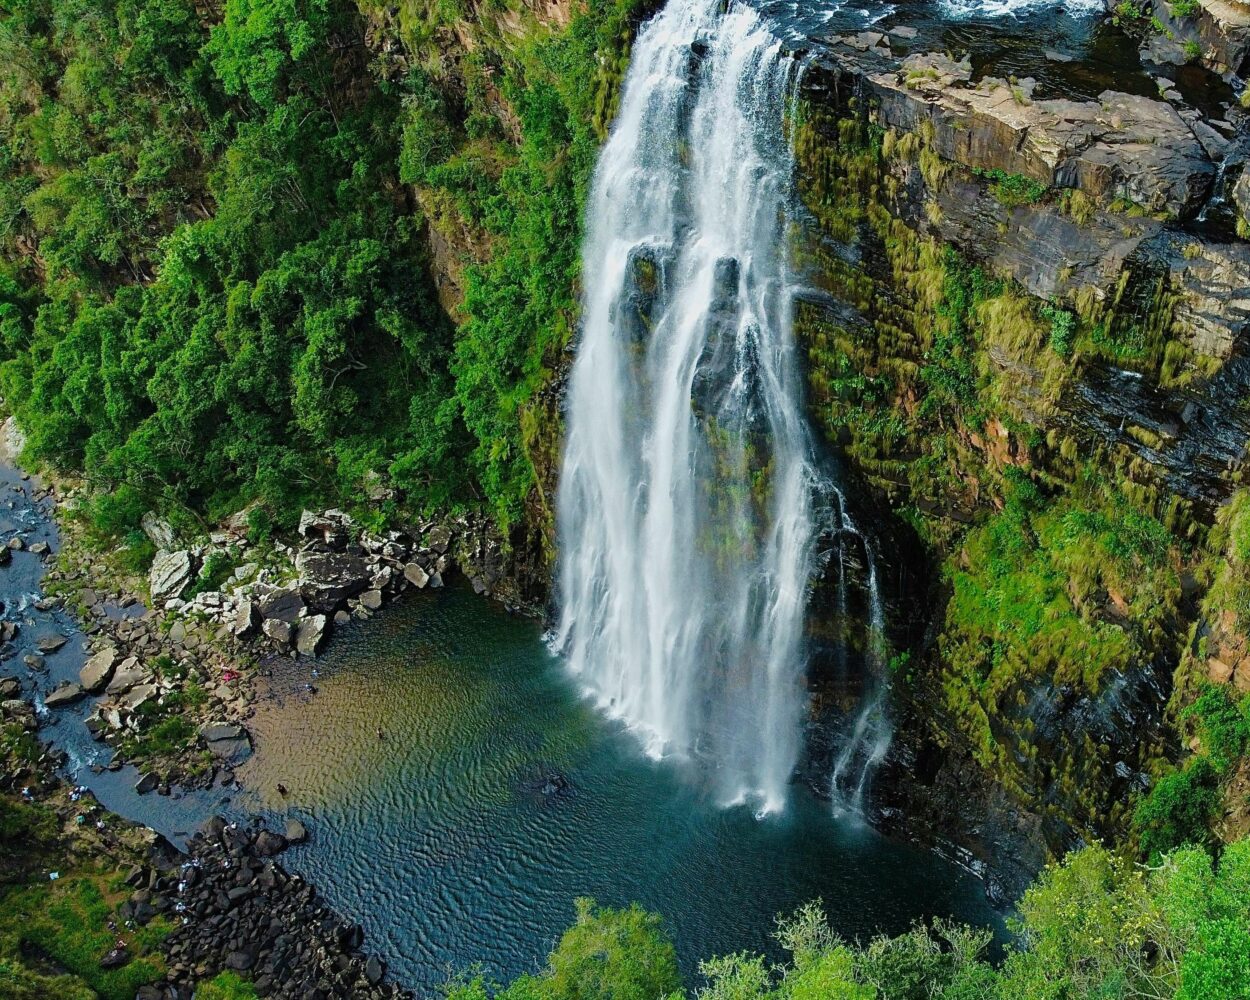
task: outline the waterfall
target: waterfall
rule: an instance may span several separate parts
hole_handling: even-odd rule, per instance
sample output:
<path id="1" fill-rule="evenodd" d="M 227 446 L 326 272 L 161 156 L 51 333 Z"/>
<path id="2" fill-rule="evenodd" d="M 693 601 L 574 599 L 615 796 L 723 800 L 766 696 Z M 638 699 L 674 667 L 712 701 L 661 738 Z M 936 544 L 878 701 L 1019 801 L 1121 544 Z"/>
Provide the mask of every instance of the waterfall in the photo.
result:
<path id="1" fill-rule="evenodd" d="M 813 564 L 817 504 L 833 489 L 816 465 L 802 407 L 801 377 L 792 328 L 793 283 L 788 253 L 793 164 L 787 133 L 799 66 L 749 6 L 716 0 L 673 0 L 642 29 L 636 41 L 615 127 L 599 158 L 587 211 L 582 332 L 567 395 L 567 435 L 558 499 L 560 620 L 553 640 L 590 698 L 635 731 L 650 754 L 694 758 L 705 764 L 722 803 L 748 803 L 761 814 L 781 809 L 800 752 L 806 705 L 804 619 Z"/>

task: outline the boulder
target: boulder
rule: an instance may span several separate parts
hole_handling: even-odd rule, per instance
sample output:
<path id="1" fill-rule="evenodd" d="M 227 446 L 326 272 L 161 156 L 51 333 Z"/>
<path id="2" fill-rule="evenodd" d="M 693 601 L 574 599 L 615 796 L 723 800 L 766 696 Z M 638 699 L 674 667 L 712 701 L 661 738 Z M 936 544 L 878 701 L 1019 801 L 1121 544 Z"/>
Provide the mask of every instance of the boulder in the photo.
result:
<path id="1" fill-rule="evenodd" d="M 451 539 L 451 534 L 449 529 L 442 525 L 437 525 L 429 531 L 427 538 L 427 547 L 440 555 L 446 553 L 449 547 Z"/>
<path id="2" fill-rule="evenodd" d="M 170 551 L 160 550 L 154 559 L 149 574 L 149 587 L 153 601 L 158 602 L 180 597 L 194 579 L 194 561 L 189 551 L 185 550 Z"/>
<path id="3" fill-rule="evenodd" d="M 266 620 L 278 620 L 292 625 L 299 619 L 305 608 L 304 600 L 297 591 L 277 590 L 261 600 L 259 604 L 259 612 L 262 619 Z"/>
<path id="4" fill-rule="evenodd" d="M 271 857 L 282 852 L 289 846 L 286 838 L 280 834 L 263 829 L 257 836 L 253 849 L 256 855 L 262 857 Z"/>
<path id="5" fill-rule="evenodd" d="M 141 795 L 146 794 L 154 790 L 159 786 L 160 782 L 159 776 L 153 772 L 147 772 L 141 776 L 135 786 L 135 791 Z"/>
<path id="6" fill-rule="evenodd" d="M 107 684 L 106 691 L 110 694 L 119 694 L 129 690 L 146 679 L 148 675 L 136 657 L 126 657 L 116 668 L 111 679 Z"/>
<path id="7" fill-rule="evenodd" d="M 295 644 L 298 653 L 306 656 L 315 656 L 324 638 L 327 624 L 327 617 L 323 615 L 314 615 L 302 620 L 299 624 L 295 634 Z"/>
<path id="8" fill-rule="evenodd" d="M 294 817 L 289 817 L 285 823 L 285 839 L 292 844 L 297 844 L 306 841 L 308 836 L 306 828 L 302 822 Z"/>
<path id="9" fill-rule="evenodd" d="M 205 742 L 210 743 L 227 740 L 234 740 L 243 737 L 244 731 L 242 727 L 236 724 L 221 722 L 205 723 L 198 732 Z"/>
<path id="10" fill-rule="evenodd" d="M 252 629 L 258 616 L 254 602 L 249 598 L 240 598 L 230 627 L 233 634 L 237 636 L 246 636 Z"/>
<path id="11" fill-rule="evenodd" d="M 418 563 L 412 562 L 405 565 L 404 570 L 404 576 L 406 580 L 418 589 L 424 588 L 429 583 L 429 575 Z"/>
<path id="12" fill-rule="evenodd" d="M 21 683 L 17 678 L 9 677 L 0 678 L 0 701 L 6 701 L 19 697 L 21 692 Z"/>
<path id="13" fill-rule="evenodd" d="M 48 542 L 40 541 L 30 545 L 29 550 L 32 554 L 41 556 L 49 554 L 50 548 Z"/>
<path id="14" fill-rule="evenodd" d="M 331 606 L 366 589 L 372 575 L 365 558 L 344 553 L 303 550 L 296 557 L 296 566 L 300 576 L 301 589 L 309 602 L 324 606 Z"/>
<path id="15" fill-rule="evenodd" d="M 45 706 L 50 709 L 60 708 L 73 703 L 84 697 L 86 693 L 80 684 L 68 681 L 63 683 L 47 695 L 44 699 Z"/>
<path id="16" fill-rule="evenodd" d="M 291 642 L 293 633 L 293 627 L 291 623 L 280 619 L 271 619 L 264 620 L 261 627 L 264 634 L 273 641 L 282 646 L 289 646 Z"/>
<path id="17" fill-rule="evenodd" d="M 158 696 L 159 690 L 155 684 L 138 684 L 128 691 L 122 700 L 122 704 L 133 712 L 149 701 Z"/>
<path id="18" fill-rule="evenodd" d="M 159 517 L 155 511 L 148 511 L 141 517 L 141 527 L 144 533 L 159 550 L 173 550 L 175 541 L 175 533 L 169 522 Z"/>
<path id="19" fill-rule="evenodd" d="M 111 679 L 117 659 L 117 651 L 110 646 L 92 655 L 80 672 L 80 682 L 86 691 L 94 693 L 104 689 Z"/>
<path id="20" fill-rule="evenodd" d="M 354 523 L 349 515 L 340 510 L 332 509 L 320 514 L 306 510 L 302 512 L 297 531 L 300 537 L 307 541 L 317 541 L 332 545 L 344 543 Z"/>
<path id="21" fill-rule="evenodd" d="M 377 610 L 382 606 L 383 600 L 383 596 L 381 590 L 373 589 L 364 592 L 361 596 L 361 605 L 370 610 Z"/>
<path id="22" fill-rule="evenodd" d="M 224 722 L 206 723 L 199 731 L 200 736 L 211 753 L 220 760 L 234 762 L 247 756 L 251 750 L 251 743 L 249 733 L 240 725 Z"/>
<path id="23" fill-rule="evenodd" d="M 40 653 L 47 654 L 55 652 L 63 647 L 67 641 L 67 637 L 57 634 L 40 636 L 35 643 Z"/>

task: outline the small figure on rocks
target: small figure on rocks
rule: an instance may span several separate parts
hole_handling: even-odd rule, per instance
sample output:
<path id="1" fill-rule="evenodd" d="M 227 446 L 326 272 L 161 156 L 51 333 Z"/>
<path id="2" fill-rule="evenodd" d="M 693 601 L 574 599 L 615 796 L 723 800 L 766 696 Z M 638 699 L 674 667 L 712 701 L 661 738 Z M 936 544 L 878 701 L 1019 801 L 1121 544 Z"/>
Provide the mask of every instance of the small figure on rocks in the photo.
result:
<path id="1" fill-rule="evenodd" d="M 276 787 L 280 795 L 284 797 L 288 795 L 288 789 L 283 783 L 279 782 Z"/>

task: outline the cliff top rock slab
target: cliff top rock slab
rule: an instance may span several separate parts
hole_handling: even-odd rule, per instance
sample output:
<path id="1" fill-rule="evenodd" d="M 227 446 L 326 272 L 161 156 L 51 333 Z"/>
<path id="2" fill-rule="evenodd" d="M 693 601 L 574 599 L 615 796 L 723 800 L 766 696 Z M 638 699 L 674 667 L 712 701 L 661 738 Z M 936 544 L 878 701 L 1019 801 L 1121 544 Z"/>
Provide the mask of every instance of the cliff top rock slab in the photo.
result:
<path id="1" fill-rule="evenodd" d="M 973 169 L 1018 174 L 1051 186 L 1077 188 L 1100 200 L 1126 199 L 1149 210 L 1181 218 L 1198 210 L 1216 171 L 1201 143 L 1177 110 L 1164 100 L 1105 90 L 1096 101 L 1032 98 L 1033 80 L 1012 82 L 988 77 L 974 83 L 971 64 L 933 51 L 898 58 L 882 45 L 869 45 L 859 36 L 835 42 L 826 52 L 833 69 L 860 78 L 867 87 L 878 125 L 927 136 L 933 148 L 943 158 Z"/>

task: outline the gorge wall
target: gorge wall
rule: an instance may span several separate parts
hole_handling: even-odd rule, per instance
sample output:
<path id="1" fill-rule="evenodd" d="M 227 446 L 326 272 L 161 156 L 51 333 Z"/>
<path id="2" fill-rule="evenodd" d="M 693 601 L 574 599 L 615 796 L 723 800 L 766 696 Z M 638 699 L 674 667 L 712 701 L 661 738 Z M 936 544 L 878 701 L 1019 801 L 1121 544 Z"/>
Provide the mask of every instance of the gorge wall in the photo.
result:
<path id="1" fill-rule="evenodd" d="M 1096 836 L 1135 830 L 1144 847 L 1243 831 L 1250 596 L 1246 485 L 1250 197 L 1243 84 L 1250 16 L 1238 2 L 1122 3 L 1082 41 L 1052 54 L 1026 21 L 961 27 L 930 6 L 903 7 L 871 27 L 777 23 L 802 67 L 798 101 L 783 122 L 793 141 L 798 201 L 788 247 L 806 285 L 794 312 L 809 414 L 880 562 L 894 746 L 864 804 L 875 823 L 945 843 L 998 871 L 1008 894 L 1043 856 Z M 347 505 L 370 527 L 413 522 L 436 509 L 473 508 L 497 527 L 482 556 L 481 585 L 505 599 L 542 607 L 551 586 L 565 399 L 580 317 L 582 232 L 594 162 L 615 118 L 636 32 L 655 2 L 326 2 L 295 13 L 270 0 L 230 0 L 70 16 L 37 2 L 5 25 L 6 219 L 0 287 L 0 377 L 7 406 L 30 433 L 29 458 L 85 473 L 96 493 L 83 515 L 109 557 L 144 566 L 152 554 L 140 518 L 155 508 L 188 538 L 237 513 L 258 540 L 294 527 L 304 506 Z M 837 675 L 839 650 L 863 644 L 839 624 L 837 598 L 817 586 L 809 621 L 811 710 L 800 773 L 824 795 L 864 685 Z M 851 614 L 869 616 L 866 549 L 838 561 L 853 578 Z"/>
<path id="2" fill-rule="evenodd" d="M 1152 96 L 1131 73 L 1124 88 L 984 77 L 964 61 L 930 50 L 905 25 L 795 44 L 807 52 L 795 139 L 803 224 L 793 246 L 811 286 L 796 309 L 796 333 L 807 367 L 809 409 L 853 479 L 852 507 L 869 512 L 883 558 L 891 643 L 891 698 L 898 734 L 868 810 L 877 824 L 941 841 L 971 864 L 988 863 L 1008 894 L 1050 853 L 1128 828 L 1135 804 L 1199 742 L 1195 720 L 1179 716 L 1209 678 L 1239 698 L 1250 672 L 1223 562 L 1239 499 L 1247 434 L 1245 334 L 1250 312 L 1250 245 L 1240 238 L 1242 141 L 1244 114 L 1235 101 L 1196 110 L 1165 77 Z M 539 499 L 553 495 L 566 351 L 553 356 L 528 439 Z M 806 777 L 824 795 L 837 744 L 820 720 L 841 719 L 860 692 L 815 670 Z M 596 78 L 605 125 L 623 62 L 641 10 L 621 21 Z M 1201 59 L 1233 81 L 1229 43 L 1213 44 Z M 550 539 L 550 511 L 538 504 L 528 524 Z M 809 626 L 817 643 L 827 623 L 817 612 Z M 546 13 L 558 33 L 570 15 Z"/>

